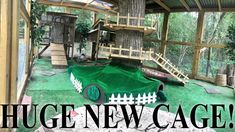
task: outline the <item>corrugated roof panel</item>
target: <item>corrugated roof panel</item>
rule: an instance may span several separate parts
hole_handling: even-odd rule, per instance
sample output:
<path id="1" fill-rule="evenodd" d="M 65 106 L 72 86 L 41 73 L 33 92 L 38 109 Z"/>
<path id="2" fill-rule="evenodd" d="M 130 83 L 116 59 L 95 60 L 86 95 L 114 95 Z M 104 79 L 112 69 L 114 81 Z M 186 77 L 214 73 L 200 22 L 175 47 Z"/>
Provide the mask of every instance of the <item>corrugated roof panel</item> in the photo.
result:
<path id="1" fill-rule="evenodd" d="M 165 0 L 161 2 L 165 3 L 169 8 L 177 8 L 182 7 L 183 9 L 183 6 L 179 0 Z"/>
<path id="2" fill-rule="evenodd" d="M 235 0 L 221 0 L 221 7 L 224 8 L 234 8 L 235 6 Z"/>
<path id="3" fill-rule="evenodd" d="M 186 0 L 186 1 L 190 8 L 197 8 L 197 6 L 194 0 Z"/>
<path id="4" fill-rule="evenodd" d="M 217 8 L 218 7 L 218 3 L 217 0 L 199 0 L 200 4 L 201 4 L 202 8 Z"/>

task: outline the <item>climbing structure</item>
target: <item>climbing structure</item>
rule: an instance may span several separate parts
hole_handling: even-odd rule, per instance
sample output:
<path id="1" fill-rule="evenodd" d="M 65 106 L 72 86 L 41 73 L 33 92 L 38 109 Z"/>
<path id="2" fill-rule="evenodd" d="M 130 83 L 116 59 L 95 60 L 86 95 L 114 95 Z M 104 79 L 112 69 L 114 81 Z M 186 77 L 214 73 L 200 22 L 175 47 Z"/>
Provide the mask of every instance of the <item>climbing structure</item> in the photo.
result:
<path id="1" fill-rule="evenodd" d="M 150 47 L 149 51 L 143 50 L 141 47 L 140 50 L 133 50 L 131 46 L 129 49 L 128 49 L 120 47 L 112 47 L 112 45 L 111 44 L 108 48 L 102 45 L 98 48 L 100 49 L 99 53 L 103 55 L 105 55 L 109 57 L 114 57 L 131 59 L 144 60 L 150 60 L 156 63 L 165 70 L 169 73 L 175 78 L 179 81 L 185 84 L 187 83 L 189 78 L 181 71 L 175 66 L 167 59 L 162 56 L 162 54 L 156 54 Z M 130 54 L 123 54 L 124 52 L 128 52 Z"/>

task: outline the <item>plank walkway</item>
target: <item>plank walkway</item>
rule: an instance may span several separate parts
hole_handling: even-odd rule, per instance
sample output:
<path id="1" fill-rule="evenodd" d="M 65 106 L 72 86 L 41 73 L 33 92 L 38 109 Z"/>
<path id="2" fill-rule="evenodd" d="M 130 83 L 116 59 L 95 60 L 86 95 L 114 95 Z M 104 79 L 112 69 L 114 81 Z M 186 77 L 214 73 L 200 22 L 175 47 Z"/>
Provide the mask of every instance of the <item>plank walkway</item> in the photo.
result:
<path id="1" fill-rule="evenodd" d="M 64 46 L 63 44 L 57 44 L 53 43 L 50 45 L 51 53 L 51 62 L 54 67 L 59 68 L 66 68 L 68 65 L 66 56 Z"/>

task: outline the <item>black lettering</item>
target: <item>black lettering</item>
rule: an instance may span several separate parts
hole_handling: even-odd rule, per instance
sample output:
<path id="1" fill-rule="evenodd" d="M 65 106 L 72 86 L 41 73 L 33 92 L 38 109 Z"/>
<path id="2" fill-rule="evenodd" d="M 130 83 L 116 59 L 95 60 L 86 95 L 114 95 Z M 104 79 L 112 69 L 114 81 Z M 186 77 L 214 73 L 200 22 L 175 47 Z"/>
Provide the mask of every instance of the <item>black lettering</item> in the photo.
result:
<path id="1" fill-rule="evenodd" d="M 143 112 L 144 105 L 141 105 L 142 107 L 139 117 L 138 118 L 137 112 L 135 106 L 137 105 L 130 105 L 132 113 L 131 112 L 130 117 L 128 116 L 126 108 L 126 105 L 120 105 L 123 113 L 127 128 L 129 128 L 130 123 L 132 116 L 134 117 L 134 121 L 135 121 L 136 128 L 138 128 L 141 116 L 142 116 L 142 112 Z"/>

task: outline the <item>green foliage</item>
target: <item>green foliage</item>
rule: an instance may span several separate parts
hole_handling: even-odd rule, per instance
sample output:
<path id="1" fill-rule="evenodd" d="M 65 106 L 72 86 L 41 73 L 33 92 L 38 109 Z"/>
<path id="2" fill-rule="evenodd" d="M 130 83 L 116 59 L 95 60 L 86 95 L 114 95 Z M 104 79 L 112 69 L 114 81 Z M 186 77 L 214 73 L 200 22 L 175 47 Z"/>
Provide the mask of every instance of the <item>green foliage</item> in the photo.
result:
<path id="1" fill-rule="evenodd" d="M 233 61 L 235 61 L 235 26 L 234 25 L 230 25 L 232 26 L 229 26 L 228 31 L 228 36 L 227 37 L 229 38 L 229 42 L 227 43 L 228 47 L 227 54 L 228 52 L 229 58 Z"/>
<path id="2" fill-rule="evenodd" d="M 79 41 L 80 45 L 79 49 L 81 52 L 81 49 L 86 47 L 86 45 L 88 38 L 88 33 L 91 29 L 92 25 L 92 16 L 91 12 L 83 10 L 72 10 L 72 13 L 77 15 L 78 17 L 76 24 L 76 31 L 79 35 Z"/>
<path id="3" fill-rule="evenodd" d="M 42 38 L 45 32 L 42 27 L 41 28 L 38 24 L 38 19 L 39 21 L 41 19 L 41 15 L 46 12 L 46 10 L 47 6 L 38 4 L 36 1 L 32 1 L 32 5 L 30 6 L 32 6 L 30 19 L 31 19 L 31 34 L 33 45 L 36 46 L 42 41 Z"/>

